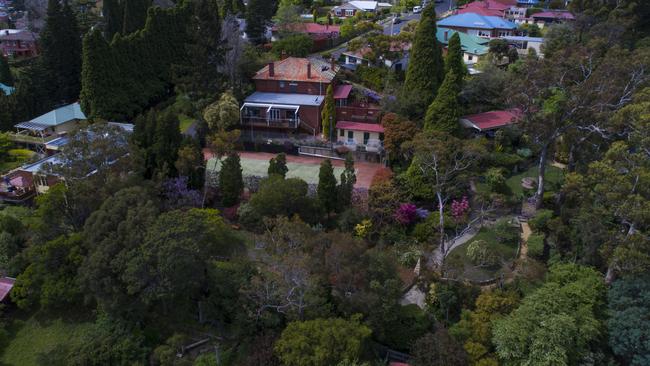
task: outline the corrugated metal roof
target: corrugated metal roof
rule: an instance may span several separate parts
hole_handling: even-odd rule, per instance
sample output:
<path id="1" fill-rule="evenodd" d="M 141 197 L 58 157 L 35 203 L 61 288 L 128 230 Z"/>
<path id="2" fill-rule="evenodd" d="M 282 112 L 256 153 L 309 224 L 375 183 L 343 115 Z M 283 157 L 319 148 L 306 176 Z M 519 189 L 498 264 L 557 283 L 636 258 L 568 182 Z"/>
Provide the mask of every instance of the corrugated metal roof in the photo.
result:
<path id="1" fill-rule="evenodd" d="M 76 103 L 61 107 L 33 119 L 27 122 L 20 123 L 14 126 L 20 128 L 25 128 L 32 129 L 28 127 L 20 127 L 31 124 L 37 127 L 40 125 L 51 127 L 60 125 L 74 119 L 83 120 L 87 119 L 83 112 L 81 110 L 79 103 Z"/>
<path id="2" fill-rule="evenodd" d="M 517 24 L 495 16 L 486 16 L 474 13 L 465 13 L 450 16 L 437 22 L 437 25 L 443 27 L 448 26 L 478 29 L 517 29 Z"/>
<path id="3" fill-rule="evenodd" d="M 311 95 L 305 94 L 273 93 L 265 92 L 256 92 L 246 98 L 244 102 L 249 103 L 271 104 L 288 105 L 313 106 L 320 106 L 323 102 L 324 96 Z"/>
<path id="4" fill-rule="evenodd" d="M 334 65 L 334 69 L 332 69 L 332 64 L 321 59 L 313 58 L 311 59 L 303 58 L 290 57 L 283 60 L 279 61 L 273 63 L 274 71 L 274 76 L 269 76 L 269 65 L 267 65 L 259 71 L 253 78 L 259 80 L 273 80 L 296 81 L 305 81 L 330 83 L 335 77 L 340 68 L 338 65 Z M 311 78 L 307 78 L 307 65 L 311 63 Z"/>
<path id="5" fill-rule="evenodd" d="M 350 130 L 368 132 L 374 132 L 383 133 L 384 129 L 382 125 L 378 124 L 364 123 L 345 121 L 338 121 L 335 128 L 339 129 Z"/>
<path id="6" fill-rule="evenodd" d="M 466 33 L 456 31 L 452 29 L 438 27 L 437 30 L 437 38 L 443 45 L 447 45 L 450 38 L 456 33 L 458 33 L 460 38 L 462 51 L 477 55 L 482 55 L 488 53 L 489 49 L 488 45 L 490 40 L 485 38 L 470 35 Z M 445 32 L 447 32 L 447 39 L 445 39 Z"/>

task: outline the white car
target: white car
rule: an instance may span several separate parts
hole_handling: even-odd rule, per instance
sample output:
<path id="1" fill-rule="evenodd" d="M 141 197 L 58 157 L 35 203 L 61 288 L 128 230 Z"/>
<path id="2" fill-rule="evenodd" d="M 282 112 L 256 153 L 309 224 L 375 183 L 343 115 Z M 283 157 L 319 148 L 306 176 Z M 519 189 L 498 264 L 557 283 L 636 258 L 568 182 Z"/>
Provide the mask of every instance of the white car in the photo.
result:
<path id="1" fill-rule="evenodd" d="M 413 7 L 413 13 L 421 13 L 422 11 L 422 6 L 417 6 Z"/>

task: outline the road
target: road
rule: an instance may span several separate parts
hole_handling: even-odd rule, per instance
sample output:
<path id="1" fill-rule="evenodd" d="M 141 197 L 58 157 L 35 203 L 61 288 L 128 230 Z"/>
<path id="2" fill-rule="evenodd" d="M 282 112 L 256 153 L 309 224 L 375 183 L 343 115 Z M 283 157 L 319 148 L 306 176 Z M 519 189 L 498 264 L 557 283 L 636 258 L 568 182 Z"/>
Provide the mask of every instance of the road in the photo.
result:
<path id="1" fill-rule="evenodd" d="M 400 16 L 401 21 L 400 23 L 392 24 L 392 22 L 387 22 L 389 23 L 383 25 L 385 35 L 395 35 L 400 33 L 403 26 L 405 26 L 409 21 L 414 20 L 419 20 L 421 15 L 420 13 L 416 14 L 410 12 Z M 455 0 L 444 0 L 441 2 L 436 4 L 436 13 L 438 16 L 450 10 L 453 6 Z"/>

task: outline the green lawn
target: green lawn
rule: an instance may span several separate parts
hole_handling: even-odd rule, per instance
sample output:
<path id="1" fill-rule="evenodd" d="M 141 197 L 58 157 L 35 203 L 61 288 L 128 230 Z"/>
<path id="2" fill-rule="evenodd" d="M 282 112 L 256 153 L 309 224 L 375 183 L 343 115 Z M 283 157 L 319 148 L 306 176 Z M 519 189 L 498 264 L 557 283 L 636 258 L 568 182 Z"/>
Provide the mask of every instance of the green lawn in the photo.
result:
<path id="1" fill-rule="evenodd" d="M 511 245 L 503 243 L 496 239 L 496 235 L 493 229 L 488 227 L 483 227 L 475 237 L 454 249 L 445 260 L 463 264 L 463 273 L 462 277 L 474 281 L 483 281 L 491 279 L 498 275 L 501 270 L 502 266 L 498 265 L 489 267 L 478 267 L 474 265 L 467 255 L 467 248 L 472 241 L 483 240 L 493 248 L 497 255 L 503 261 L 510 261 L 517 255 L 517 245 Z"/>
<path id="2" fill-rule="evenodd" d="M 507 179 L 506 183 L 514 195 L 523 195 L 523 188 L 521 184 L 522 177 L 534 177 L 536 182 L 539 170 L 537 166 L 534 166 L 524 172 L 512 176 Z M 564 174 L 563 170 L 554 166 L 547 165 L 545 176 L 546 181 L 545 188 L 546 191 L 550 191 L 555 186 L 563 182 Z"/>
<path id="3" fill-rule="evenodd" d="M 317 184 L 320 166 L 316 165 L 296 163 L 289 162 L 287 165 L 288 169 L 287 178 L 300 178 L 310 184 Z M 266 177 L 269 164 L 269 162 L 265 160 L 241 158 L 242 172 L 243 176 L 253 176 Z M 207 166 L 209 170 L 219 169 L 219 164 L 215 168 L 216 159 L 213 158 L 208 161 Z M 334 174 L 338 182 L 344 169 L 340 167 L 334 167 Z"/>
<path id="4" fill-rule="evenodd" d="M 35 153 L 33 151 L 25 149 L 11 149 L 8 153 L 8 157 L 1 161 L 0 162 L 0 173 L 4 173 L 10 170 L 17 168 L 26 163 L 33 157 Z"/>
<path id="5" fill-rule="evenodd" d="M 182 114 L 178 116 L 179 122 L 179 126 L 181 133 L 185 133 L 189 128 L 191 125 L 195 120 L 195 119 L 189 116 Z"/>
<path id="6" fill-rule="evenodd" d="M 82 334 L 91 327 L 92 323 L 88 322 L 68 322 L 61 319 L 47 320 L 42 320 L 37 316 L 31 316 L 25 320 L 17 319 L 12 322 L 8 329 L 10 333 L 9 337 L 10 341 L 0 357 L 0 364 L 10 366 L 26 366 L 37 365 L 37 358 L 39 353 L 47 352 L 62 345 L 69 345 L 79 341 Z"/>

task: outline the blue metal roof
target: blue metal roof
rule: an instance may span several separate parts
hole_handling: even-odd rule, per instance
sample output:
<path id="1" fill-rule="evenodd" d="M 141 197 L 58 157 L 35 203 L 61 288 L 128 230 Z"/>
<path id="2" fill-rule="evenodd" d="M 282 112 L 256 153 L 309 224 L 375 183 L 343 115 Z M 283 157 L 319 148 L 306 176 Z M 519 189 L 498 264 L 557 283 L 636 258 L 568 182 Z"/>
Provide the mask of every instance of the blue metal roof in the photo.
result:
<path id="1" fill-rule="evenodd" d="M 464 13 L 462 14 L 452 15 L 437 22 L 437 25 L 443 27 L 457 27 L 479 29 L 517 29 L 517 24 L 495 16 L 485 16 L 474 13 Z"/>
<path id="2" fill-rule="evenodd" d="M 314 106 L 320 106 L 323 102 L 324 96 L 301 94 L 278 93 L 260 92 L 256 92 L 246 98 L 244 102 L 249 103 L 270 104 L 285 105 Z"/>
<path id="3" fill-rule="evenodd" d="M 41 126 L 57 126 L 67 122 L 75 119 L 79 120 L 83 120 L 87 119 L 83 112 L 81 110 L 79 103 L 75 103 L 69 105 L 58 108 L 40 116 L 28 121 L 28 123 Z M 19 129 L 21 124 L 15 125 Z"/>
<path id="4" fill-rule="evenodd" d="M 5 95 L 11 95 L 15 90 L 15 88 L 9 86 L 2 83 L 0 83 L 0 88 Z"/>

